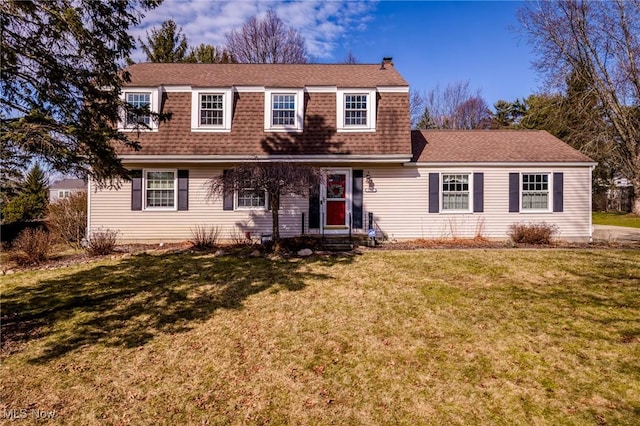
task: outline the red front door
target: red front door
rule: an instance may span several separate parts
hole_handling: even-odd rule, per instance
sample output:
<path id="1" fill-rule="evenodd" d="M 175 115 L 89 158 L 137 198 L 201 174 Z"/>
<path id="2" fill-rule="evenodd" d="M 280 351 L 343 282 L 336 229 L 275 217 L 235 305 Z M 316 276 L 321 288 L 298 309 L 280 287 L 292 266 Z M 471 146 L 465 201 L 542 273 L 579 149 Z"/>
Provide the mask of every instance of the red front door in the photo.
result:
<path id="1" fill-rule="evenodd" d="M 348 227 L 348 205 L 347 205 L 349 186 L 349 171 L 330 171 L 327 177 L 325 188 L 325 226 L 328 228 L 344 228 Z"/>

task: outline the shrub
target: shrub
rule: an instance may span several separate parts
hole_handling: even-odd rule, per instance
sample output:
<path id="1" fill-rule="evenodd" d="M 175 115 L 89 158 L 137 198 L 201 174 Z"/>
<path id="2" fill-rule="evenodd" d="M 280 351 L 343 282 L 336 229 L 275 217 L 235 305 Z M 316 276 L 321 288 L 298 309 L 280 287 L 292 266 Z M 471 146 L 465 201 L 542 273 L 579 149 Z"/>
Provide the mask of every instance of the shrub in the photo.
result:
<path id="1" fill-rule="evenodd" d="M 11 259 L 22 265 L 36 265 L 42 263 L 47 260 L 48 255 L 52 245 L 52 239 L 50 233 L 40 228 L 35 229 L 26 229 L 22 231 L 14 241 L 12 245 Z"/>
<path id="2" fill-rule="evenodd" d="M 205 249 L 212 248 L 216 246 L 218 242 L 220 231 L 219 227 L 215 226 L 197 225 L 191 229 L 191 234 L 192 238 L 191 241 L 194 247 L 200 249 Z"/>
<path id="3" fill-rule="evenodd" d="M 116 246 L 118 232 L 110 229 L 103 229 L 92 232 L 87 247 L 87 252 L 91 255 L 105 255 L 113 252 Z"/>
<path id="4" fill-rule="evenodd" d="M 557 225 L 548 224 L 544 222 L 541 223 L 533 223 L 529 224 L 517 223 L 512 224 L 509 228 L 508 234 L 514 243 L 533 244 L 550 244 L 552 241 L 552 236 L 557 233 Z"/>
<path id="5" fill-rule="evenodd" d="M 48 221 L 49 228 L 55 237 L 75 248 L 81 248 L 84 237 L 85 239 L 87 222 L 87 193 L 77 193 L 68 198 L 61 199 L 56 202 L 49 205 L 48 212 Z"/>

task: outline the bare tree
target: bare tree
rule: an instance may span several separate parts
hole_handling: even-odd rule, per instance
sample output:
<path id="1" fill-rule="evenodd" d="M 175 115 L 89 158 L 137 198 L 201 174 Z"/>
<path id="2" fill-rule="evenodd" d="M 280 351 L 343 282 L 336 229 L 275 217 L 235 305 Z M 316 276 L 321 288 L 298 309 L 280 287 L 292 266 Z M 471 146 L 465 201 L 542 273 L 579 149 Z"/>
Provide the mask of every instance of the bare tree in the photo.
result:
<path id="1" fill-rule="evenodd" d="M 619 0 L 603 2 L 592 2 L 576 0 L 568 1 L 556 1 L 529 3 L 519 12 L 519 19 L 539 58 L 535 63 L 536 68 L 547 77 L 551 87 L 563 87 L 572 73 L 584 83 L 599 101 L 605 116 L 613 129 L 615 142 L 612 146 L 611 157 L 620 165 L 619 169 L 634 187 L 635 196 L 632 212 L 640 216 L 640 0 L 629 1 Z"/>
<path id="2" fill-rule="evenodd" d="M 304 37 L 294 28 L 286 26 L 273 9 L 269 9 L 265 17 L 260 19 L 254 16 L 248 19 L 240 30 L 233 30 L 226 34 L 226 48 L 239 63 L 307 63 L 307 54 Z"/>
<path id="3" fill-rule="evenodd" d="M 470 88 L 469 81 L 449 84 L 443 90 L 438 86 L 428 92 L 425 98 L 424 103 L 425 107 L 423 111 L 427 109 L 431 122 L 431 127 L 441 129 L 468 129 L 483 128 L 487 127 L 490 121 L 490 112 L 486 102 L 482 97 L 479 90 L 473 92 Z"/>
<path id="4" fill-rule="evenodd" d="M 222 195 L 231 195 L 236 191 L 249 189 L 263 191 L 267 194 L 272 217 L 272 237 L 275 242 L 280 240 L 279 227 L 279 214 L 281 197 L 288 194 L 303 195 L 308 195 L 310 190 L 318 186 L 323 178 L 321 171 L 316 167 L 289 162 L 256 162 L 241 164 L 210 180 L 209 185 L 209 192 L 211 196 Z"/>
<path id="5" fill-rule="evenodd" d="M 411 125 L 412 129 L 415 129 L 423 116 L 425 112 L 425 97 L 422 92 L 416 89 L 411 89 L 409 95 L 409 104 Z"/>
<path id="6" fill-rule="evenodd" d="M 349 50 L 347 54 L 343 60 L 342 63 L 347 64 L 358 64 L 359 62 L 351 50 Z"/>

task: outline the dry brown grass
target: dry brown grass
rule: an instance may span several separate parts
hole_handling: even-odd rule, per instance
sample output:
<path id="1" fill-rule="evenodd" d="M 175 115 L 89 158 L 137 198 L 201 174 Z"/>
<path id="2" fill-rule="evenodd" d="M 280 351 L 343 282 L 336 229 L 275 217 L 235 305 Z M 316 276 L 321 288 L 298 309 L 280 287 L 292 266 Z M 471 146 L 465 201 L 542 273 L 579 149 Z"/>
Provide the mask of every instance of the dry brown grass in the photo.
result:
<path id="1" fill-rule="evenodd" d="M 28 272 L 2 277 L 3 329 L 12 340 L 3 349 L 0 409 L 56 410 L 56 421 L 66 424 L 546 424 L 632 424 L 640 415 L 640 267 L 640 252 L 628 250 L 441 250 L 369 252 L 362 256 L 279 260 L 221 257 L 199 254 L 140 255 L 116 261 L 104 261 L 53 271 Z M 21 328 L 23 333 L 11 337 L 11 332 Z"/>

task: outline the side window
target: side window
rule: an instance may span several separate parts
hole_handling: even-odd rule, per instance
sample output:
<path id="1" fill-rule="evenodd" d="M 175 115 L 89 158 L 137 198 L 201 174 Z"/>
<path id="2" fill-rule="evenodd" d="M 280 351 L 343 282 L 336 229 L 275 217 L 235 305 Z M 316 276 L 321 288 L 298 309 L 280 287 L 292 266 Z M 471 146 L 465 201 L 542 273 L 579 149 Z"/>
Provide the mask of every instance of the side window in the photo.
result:
<path id="1" fill-rule="evenodd" d="M 522 210 L 549 210 L 549 174 L 545 173 L 538 173 L 536 174 L 522 174 L 521 201 Z"/>
<path id="2" fill-rule="evenodd" d="M 470 211 L 470 174 L 442 174 L 442 211 Z"/>
<path id="3" fill-rule="evenodd" d="M 149 170 L 144 173 L 145 187 L 145 209 L 156 209 L 173 210 L 176 206 L 176 171 L 157 171 Z"/>

